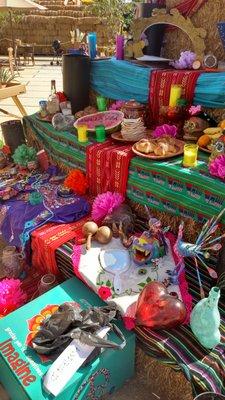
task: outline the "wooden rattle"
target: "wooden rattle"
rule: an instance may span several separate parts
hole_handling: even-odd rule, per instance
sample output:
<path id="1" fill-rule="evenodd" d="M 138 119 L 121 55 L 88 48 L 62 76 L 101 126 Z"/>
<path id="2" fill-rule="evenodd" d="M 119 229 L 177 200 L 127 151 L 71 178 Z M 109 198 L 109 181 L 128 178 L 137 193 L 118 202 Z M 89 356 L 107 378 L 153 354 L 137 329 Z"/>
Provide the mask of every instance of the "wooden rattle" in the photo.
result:
<path id="1" fill-rule="evenodd" d="M 92 236 L 94 236 L 98 230 L 98 227 L 96 223 L 89 221 L 91 222 L 88 222 L 83 225 L 82 232 L 87 239 L 86 244 L 86 249 L 90 251 L 91 245 Z"/>

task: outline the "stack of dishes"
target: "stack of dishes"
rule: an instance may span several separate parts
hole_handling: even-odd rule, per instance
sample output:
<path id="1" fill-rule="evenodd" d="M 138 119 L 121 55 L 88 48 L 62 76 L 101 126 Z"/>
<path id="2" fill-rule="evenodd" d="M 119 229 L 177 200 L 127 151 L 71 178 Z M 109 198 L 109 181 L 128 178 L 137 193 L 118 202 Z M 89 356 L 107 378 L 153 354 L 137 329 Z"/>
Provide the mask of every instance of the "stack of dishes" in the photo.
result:
<path id="1" fill-rule="evenodd" d="M 124 119 L 121 125 L 121 135 L 124 140 L 129 141 L 138 141 L 142 139 L 146 136 L 146 129 L 144 125 L 143 120 L 140 118 L 136 119 Z"/>

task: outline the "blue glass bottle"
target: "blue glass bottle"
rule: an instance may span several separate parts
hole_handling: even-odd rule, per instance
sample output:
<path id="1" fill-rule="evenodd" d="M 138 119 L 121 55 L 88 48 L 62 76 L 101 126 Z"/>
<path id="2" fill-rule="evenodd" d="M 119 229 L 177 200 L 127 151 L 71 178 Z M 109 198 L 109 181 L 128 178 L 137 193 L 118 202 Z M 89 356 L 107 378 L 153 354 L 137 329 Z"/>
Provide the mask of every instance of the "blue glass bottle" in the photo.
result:
<path id="1" fill-rule="evenodd" d="M 210 291 L 208 297 L 201 300 L 196 304 L 192 311 L 190 321 L 190 325 L 193 333 L 202 345 L 206 348 L 211 349 L 220 343 L 221 337 L 219 329 L 220 323 L 220 314 L 218 308 L 218 303 L 220 296 L 220 289 L 217 287 L 213 287 Z"/>

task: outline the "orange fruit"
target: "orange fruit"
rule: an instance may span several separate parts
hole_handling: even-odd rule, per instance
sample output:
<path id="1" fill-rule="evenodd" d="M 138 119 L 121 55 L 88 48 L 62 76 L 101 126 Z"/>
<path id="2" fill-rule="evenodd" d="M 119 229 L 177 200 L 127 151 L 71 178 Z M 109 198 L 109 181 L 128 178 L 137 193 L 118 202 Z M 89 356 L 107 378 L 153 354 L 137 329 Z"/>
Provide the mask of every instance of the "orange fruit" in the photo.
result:
<path id="1" fill-rule="evenodd" d="M 225 119 L 221 121 L 219 125 L 222 129 L 225 129 Z"/>
<path id="2" fill-rule="evenodd" d="M 205 147 L 209 144 L 211 140 L 209 136 L 205 134 L 206 135 L 202 135 L 198 140 L 198 145 L 201 147 Z"/>

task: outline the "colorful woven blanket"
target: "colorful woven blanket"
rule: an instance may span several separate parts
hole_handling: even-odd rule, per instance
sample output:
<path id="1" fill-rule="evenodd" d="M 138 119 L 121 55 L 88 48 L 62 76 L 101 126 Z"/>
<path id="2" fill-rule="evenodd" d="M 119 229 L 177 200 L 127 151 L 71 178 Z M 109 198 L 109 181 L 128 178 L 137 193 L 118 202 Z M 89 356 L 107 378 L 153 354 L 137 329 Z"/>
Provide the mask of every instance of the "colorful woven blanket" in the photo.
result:
<path id="1" fill-rule="evenodd" d="M 108 191 L 117 192 L 123 195 L 126 193 L 127 179 L 128 177 L 130 160 L 134 155 L 131 149 L 131 145 L 118 145 L 110 139 L 106 141 L 106 142 L 92 145 L 87 148 L 86 168 L 89 181 L 89 190 L 91 195 L 96 195 Z"/>
<path id="2" fill-rule="evenodd" d="M 225 184 L 219 179 L 213 177 L 209 174 L 207 166 L 208 156 L 200 152 L 199 157 L 198 166 L 194 169 L 190 170 L 182 167 L 182 158 L 178 157 L 162 161 L 152 161 L 137 157 L 131 160 L 127 190 L 127 197 L 138 203 L 145 204 L 154 209 L 164 212 L 168 212 L 180 216 L 189 217 L 200 223 L 202 223 L 222 210 L 225 206 L 225 199 L 224 195 L 225 189 Z M 225 225 L 225 216 L 221 220 Z"/>
<path id="3" fill-rule="evenodd" d="M 201 73 L 200 71 L 191 71 L 183 70 L 185 71 L 163 70 L 154 70 L 151 74 L 149 93 L 149 105 L 151 117 L 151 121 L 153 125 L 162 124 L 164 120 L 162 115 L 160 115 L 160 110 L 162 106 L 169 106 L 170 89 L 172 84 L 178 84 L 182 85 L 183 89 L 183 97 L 191 104 L 193 99 L 196 83 L 198 78 Z"/>
<path id="4" fill-rule="evenodd" d="M 41 149 L 44 148 L 47 152 L 50 158 L 54 163 L 62 169 L 66 169 L 79 168 L 85 172 L 86 148 L 95 141 L 91 137 L 89 142 L 85 143 L 78 143 L 76 132 L 74 128 L 70 132 L 66 131 L 56 131 L 50 123 L 43 122 L 39 120 L 35 114 L 30 116 L 24 117 L 23 121 L 24 125 L 25 135 L 28 140 L 29 144 L 34 145 Z"/>

